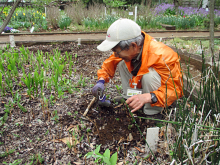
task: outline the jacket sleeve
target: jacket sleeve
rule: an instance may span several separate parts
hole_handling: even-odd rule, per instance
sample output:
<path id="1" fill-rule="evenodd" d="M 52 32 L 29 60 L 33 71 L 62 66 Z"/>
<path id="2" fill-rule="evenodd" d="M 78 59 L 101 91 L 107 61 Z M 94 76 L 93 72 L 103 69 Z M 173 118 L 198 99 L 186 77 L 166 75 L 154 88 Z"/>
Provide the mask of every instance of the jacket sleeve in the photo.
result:
<path id="1" fill-rule="evenodd" d="M 151 104 L 152 106 L 156 106 L 165 107 L 170 105 L 176 100 L 182 96 L 182 85 L 183 87 L 182 73 L 180 65 L 180 60 L 177 53 L 175 52 L 169 47 L 163 44 L 162 43 L 158 45 L 156 42 L 155 44 L 152 48 L 151 52 L 155 52 L 149 54 L 149 58 L 154 58 L 148 60 L 151 61 L 156 60 L 156 62 L 152 63 L 152 67 L 156 70 L 161 77 L 161 87 L 157 89 L 159 90 L 153 91 L 152 92 L 157 96 L 158 100 L 155 104 Z"/>
<path id="2" fill-rule="evenodd" d="M 97 71 L 98 79 L 102 77 L 103 79 L 104 77 L 105 82 L 109 82 L 110 77 L 112 79 L 114 77 L 115 71 L 117 67 L 118 63 L 123 59 L 114 56 L 114 52 L 109 58 L 104 61 L 102 66 L 101 69 L 100 69 Z"/>

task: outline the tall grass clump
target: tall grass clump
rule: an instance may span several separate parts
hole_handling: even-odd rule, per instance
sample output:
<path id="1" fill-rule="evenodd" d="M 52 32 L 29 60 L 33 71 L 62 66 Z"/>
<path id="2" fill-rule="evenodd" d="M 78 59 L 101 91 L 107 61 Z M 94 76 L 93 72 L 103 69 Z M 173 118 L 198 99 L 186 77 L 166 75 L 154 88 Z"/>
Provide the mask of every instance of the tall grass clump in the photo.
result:
<path id="1" fill-rule="evenodd" d="M 69 25 L 70 27 L 71 21 L 72 20 L 68 17 L 64 17 L 60 19 L 58 23 L 58 24 L 61 30 L 62 29 L 66 29 Z"/>
<path id="2" fill-rule="evenodd" d="M 50 25 L 55 29 L 56 29 L 60 26 L 58 26 L 60 18 L 60 15 L 59 8 L 54 6 L 52 7 L 48 7 L 47 10 L 47 20 Z"/>
<path id="3" fill-rule="evenodd" d="M 205 64 L 205 57 L 204 53 L 202 56 L 203 62 L 201 73 L 202 74 L 192 78 L 191 72 L 187 63 L 191 61 L 186 61 L 188 69 L 184 74 L 185 77 L 184 82 L 184 93 L 183 97 L 177 100 L 177 104 L 175 108 L 166 108 L 164 111 L 167 117 L 166 120 L 153 119 L 144 117 L 136 117 L 140 119 L 151 120 L 156 120 L 164 123 L 164 126 L 160 130 L 160 134 L 164 137 L 158 142 L 162 153 L 166 153 L 166 159 L 160 160 L 152 153 L 154 157 L 158 164 L 219 164 L 220 160 L 220 89 L 219 64 L 214 62 L 214 66 L 209 66 Z M 142 135 L 138 125 L 134 118 L 132 113 L 130 112 L 135 124 L 141 135 Z M 194 81 L 195 77 L 198 80 Z M 142 138 L 146 141 L 144 137 Z M 172 74 L 170 77 L 172 78 Z"/>
<path id="4" fill-rule="evenodd" d="M 184 97 L 178 100 L 176 108 L 171 110 L 169 114 L 169 118 L 170 122 L 166 126 L 167 135 L 166 136 L 167 142 L 169 143 L 168 148 L 171 163 L 190 164 L 218 164 L 220 160 L 220 99 L 219 94 L 220 96 L 219 79 L 220 81 L 219 72 L 219 65 L 215 63 L 213 67 L 205 65 L 205 58 L 203 53 L 202 59 L 203 59 L 202 71 L 201 75 L 197 75 L 200 79 L 196 81 L 193 80 L 197 77 L 192 77 L 188 65 L 188 70 L 185 74 L 186 78 L 187 77 L 184 88 Z M 174 127 L 176 134 L 173 140 L 169 132 Z"/>
<path id="5" fill-rule="evenodd" d="M 65 10 L 66 15 L 73 21 L 73 23 L 80 25 L 82 25 L 82 21 L 84 17 L 85 18 L 86 17 L 86 13 L 85 11 L 86 9 L 84 4 L 82 4 L 84 3 L 80 1 L 80 2 L 75 3 L 77 4 L 73 4 L 71 5 L 66 7 Z"/>
<path id="6" fill-rule="evenodd" d="M 84 18 L 96 19 L 103 16 L 104 14 L 104 5 L 96 3 L 87 7 L 83 4 L 84 3 L 80 1 L 76 3 L 66 7 L 65 10 L 65 12 L 69 18 L 73 21 L 73 23 L 80 25 L 83 25 L 83 22 Z"/>
<path id="7" fill-rule="evenodd" d="M 110 25 L 118 19 L 120 18 L 116 16 L 106 15 L 108 16 L 106 16 L 99 18 L 95 18 L 97 19 L 90 18 L 88 17 L 83 20 L 84 25 L 86 28 L 90 28 L 92 30 L 98 29 L 101 30 L 107 30 Z"/>

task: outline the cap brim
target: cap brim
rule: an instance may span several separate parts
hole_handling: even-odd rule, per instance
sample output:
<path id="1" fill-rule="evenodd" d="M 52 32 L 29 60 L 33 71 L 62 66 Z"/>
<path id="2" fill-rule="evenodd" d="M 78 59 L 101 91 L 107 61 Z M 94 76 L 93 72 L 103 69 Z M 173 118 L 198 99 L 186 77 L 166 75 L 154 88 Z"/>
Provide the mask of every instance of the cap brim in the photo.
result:
<path id="1" fill-rule="evenodd" d="M 98 50 L 103 51 L 107 51 L 115 47 L 120 41 L 110 41 L 106 40 L 104 41 L 99 45 L 97 47 Z"/>

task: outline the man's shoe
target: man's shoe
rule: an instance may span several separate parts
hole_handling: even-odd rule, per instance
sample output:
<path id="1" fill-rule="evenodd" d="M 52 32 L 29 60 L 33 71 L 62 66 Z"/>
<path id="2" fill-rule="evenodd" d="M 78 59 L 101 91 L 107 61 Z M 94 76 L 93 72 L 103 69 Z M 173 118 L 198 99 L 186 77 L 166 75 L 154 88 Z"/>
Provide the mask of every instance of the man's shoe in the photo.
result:
<path id="1" fill-rule="evenodd" d="M 117 96 L 113 98 L 113 102 L 118 103 L 123 103 L 127 100 L 121 96 Z"/>

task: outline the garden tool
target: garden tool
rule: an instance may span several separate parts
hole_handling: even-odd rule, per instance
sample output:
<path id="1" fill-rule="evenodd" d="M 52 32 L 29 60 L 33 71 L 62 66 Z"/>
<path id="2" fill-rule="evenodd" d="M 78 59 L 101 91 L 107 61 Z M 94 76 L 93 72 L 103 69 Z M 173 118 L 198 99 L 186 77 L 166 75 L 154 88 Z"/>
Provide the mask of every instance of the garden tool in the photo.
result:
<path id="1" fill-rule="evenodd" d="M 111 105 L 111 104 L 110 100 L 106 100 L 106 96 L 103 94 L 103 90 L 102 89 L 98 89 L 97 91 L 96 98 L 95 95 L 85 111 L 83 115 L 84 116 L 86 116 L 89 110 L 93 104 L 97 101 L 99 102 L 97 103 L 101 106 L 106 107 L 110 107 Z"/>
<path id="2" fill-rule="evenodd" d="M 106 100 L 106 96 L 107 95 L 103 94 L 103 90 L 99 90 L 98 88 L 97 93 L 98 104 L 101 106 L 106 107 L 110 107 L 111 105 L 111 104 L 110 100 Z"/>

